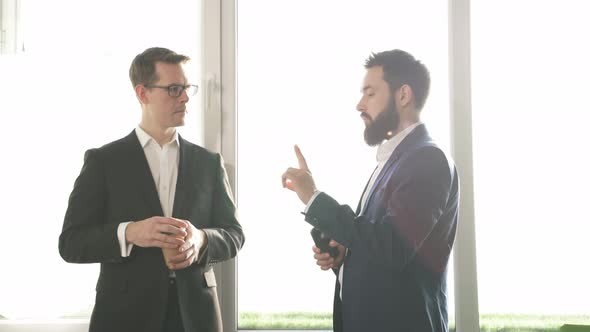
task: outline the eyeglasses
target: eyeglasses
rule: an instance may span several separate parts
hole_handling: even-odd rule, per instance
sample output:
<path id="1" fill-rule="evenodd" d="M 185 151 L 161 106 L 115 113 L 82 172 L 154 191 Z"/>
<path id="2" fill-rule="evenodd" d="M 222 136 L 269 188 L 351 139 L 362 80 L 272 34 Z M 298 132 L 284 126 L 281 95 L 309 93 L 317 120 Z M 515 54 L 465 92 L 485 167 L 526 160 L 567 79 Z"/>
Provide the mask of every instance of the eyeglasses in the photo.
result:
<path id="1" fill-rule="evenodd" d="M 179 97 L 182 93 L 182 92 L 186 90 L 187 95 L 190 96 L 195 96 L 198 91 L 198 85 L 180 85 L 174 84 L 167 86 L 161 86 L 149 84 L 148 85 L 144 85 L 145 87 L 150 88 L 156 88 L 165 89 L 168 91 L 168 95 L 171 97 Z"/>

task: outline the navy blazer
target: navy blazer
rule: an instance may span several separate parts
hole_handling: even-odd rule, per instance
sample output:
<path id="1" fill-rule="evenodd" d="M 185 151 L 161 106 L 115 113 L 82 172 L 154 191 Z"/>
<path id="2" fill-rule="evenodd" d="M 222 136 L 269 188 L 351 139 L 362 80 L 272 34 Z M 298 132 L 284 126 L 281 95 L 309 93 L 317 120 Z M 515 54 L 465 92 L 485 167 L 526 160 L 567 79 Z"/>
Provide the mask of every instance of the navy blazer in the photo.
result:
<path id="1" fill-rule="evenodd" d="M 306 221 L 349 249 L 344 264 L 342 300 L 339 295 L 339 285 L 337 281 L 334 305 L 334 331 L 355 331 L 448 332 L 446 270 L 457 227 L 459 196 L 459 181 L 456 169 L 452 161 L 432 140 L 423 124 L 416 127 L 398 146 L 388 160 L 369 192 L 362 215 L 356 213 L 349 207 L 340 205 L 325 193 L 319 194 L 311 205 L 306 215 Z"/>
<path id="2" fill-rule="evenodd" d="M 85 155 L 84 165 L 71 193 L 62 231 L 59 240 L 59 252 L 65 261 L 73 263 L 100 263 L 100 273 L 96 288 L 96 300 L 90 323 L 90 331 L 122 331 L 160 332 L 165 315 L 168 296 L 168 271 L 160 248 L 134 246 L 129 257 L 121 257 L 117 233 L 118 226 L 121 222 L 142 220 L 154 216 L 163 216 L 157 190 L 144 153 L 134 130 L 128 136 L 97 149 L 88 150 Z M 212 264 L 235 257 L 244 242 L 244 234 L 235 214 L 235 210 L 221 156 L 189 142 L 179 136 L 180 154 L 178 175 L 172 216 L 189 221 L 207 234 L 208 244 L 199 261 L 184 269 L 176 271 L 179 304 L 185 332 L 222 332 L 221 316 Z"/>

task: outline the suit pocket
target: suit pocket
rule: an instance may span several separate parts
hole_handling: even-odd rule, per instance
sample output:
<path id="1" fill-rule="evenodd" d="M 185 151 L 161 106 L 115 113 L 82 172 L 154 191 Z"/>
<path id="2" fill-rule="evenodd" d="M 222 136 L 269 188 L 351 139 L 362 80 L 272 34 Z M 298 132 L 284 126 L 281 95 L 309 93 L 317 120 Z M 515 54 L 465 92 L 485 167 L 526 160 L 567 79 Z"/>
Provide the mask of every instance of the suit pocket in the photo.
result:
<path id="1" fill-rule="evenodd" d="M 204 273 L 204 277 L 207 287 L 215 287 L 217 286 L 214 271 L 212 268 Z"/>

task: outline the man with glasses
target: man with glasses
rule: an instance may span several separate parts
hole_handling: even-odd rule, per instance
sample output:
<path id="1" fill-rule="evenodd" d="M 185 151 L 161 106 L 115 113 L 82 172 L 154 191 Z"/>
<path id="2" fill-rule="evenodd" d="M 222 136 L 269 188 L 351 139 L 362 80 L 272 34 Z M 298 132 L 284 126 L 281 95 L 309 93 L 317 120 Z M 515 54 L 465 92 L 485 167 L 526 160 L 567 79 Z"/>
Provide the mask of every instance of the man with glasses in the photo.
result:
<path id="1" fill-rule="evenodd" d="M 283 186 L 296 192 L 301 201 L 305 204 L 305 220 L 333 241 L 322 250 L 314 246 L 314 258 L 322 270 L 333 269 L 337 276 L 334 303 L 333 323 L 335 332 L 393 331 L 414 332 L 448 332 L 446 273 L 448 262 L 456 231 L 459 200 L 459 181 L 457 171 L 451 159 L 434 142 L 419 117 L 429 92 L 430 75 L 426 67 L 406 51 L 394 50 L 370 55 L 365 64 L 366 72 L 361 90 L 362 94 L 356 108 L 365 124 L 364 139 L 369 146 L 377 146 L 377 165 L 366 186 L 356 211 L 345 205 L 341 205 L 326 193 L 317 191 L 307 163 L 300 150 L 294 147 L 300 168 L 290 168 L 282 175 Z M 328 251 L 330 246 L 337 249 L 332 258 Z"/>
<path id="2" fill-rule="evenodd" d="M 84 159 L 84 164 L 71 193 L 59 242 L 59 251 L 65 261 L 73 263 L 100 263 L 101 267 L 96 289 L 96 300 L 90 323 L 90 331 L 186 332 L 223 331 L 212 264 L 233 258 L 241 248 L 245 239 L 235 213 L 235 207 L 221 156 L 184 140 L 175 129 L 184 124 L 189 97 L 197 94 L 197 85 L 188 84 L 182 65 L 190 59 L 165 48 L 150 48 L 135 57 L 130 68 L 130 78 L 142 111 L 141 122 L 129 135 L 100 148 L 87 150 Z"/>

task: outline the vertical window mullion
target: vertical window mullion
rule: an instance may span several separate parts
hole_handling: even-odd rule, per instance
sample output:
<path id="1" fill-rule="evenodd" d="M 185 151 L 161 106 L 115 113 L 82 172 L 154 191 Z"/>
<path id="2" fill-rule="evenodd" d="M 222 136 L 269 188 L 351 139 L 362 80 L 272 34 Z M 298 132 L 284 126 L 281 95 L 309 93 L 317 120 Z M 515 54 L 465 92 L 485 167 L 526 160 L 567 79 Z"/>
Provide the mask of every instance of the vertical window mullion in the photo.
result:
<path id="1" fill-rule="evenodd" d="M 472 133 L 471 86 L 471 68 L 470 59 L 471 55 L 470 34 L 470 0 L 449 0 L 449 35 L 450 101 L 452 153 L 460 173 L 461 191 L 460 216 L 454 252 L 455 300 L 455 319 L 457 332 L 479 331 L 479 314 L 478 305 L 474 207 Z"/>
<path id="2" fill-rule="evenodd" d="M 236 44 L 235 26 L 236 4 L 235 0 L 217 0 L 215 1 L 203 1 L 203 69 L 204 76 L 202 80 L 204 87 L 204 112 L 205 148 L 222 153 L 232 192 L 235 196 L 236 190 L 236 109 L 235 105 L 236 95 L 236 77 L 235 64 Z M 237 330 L 237 274 L 236 259 L 218 264 L 214 267 L 218 285 L 217 289 L 221 307 L 224 332 L 233 332 Z"/>

